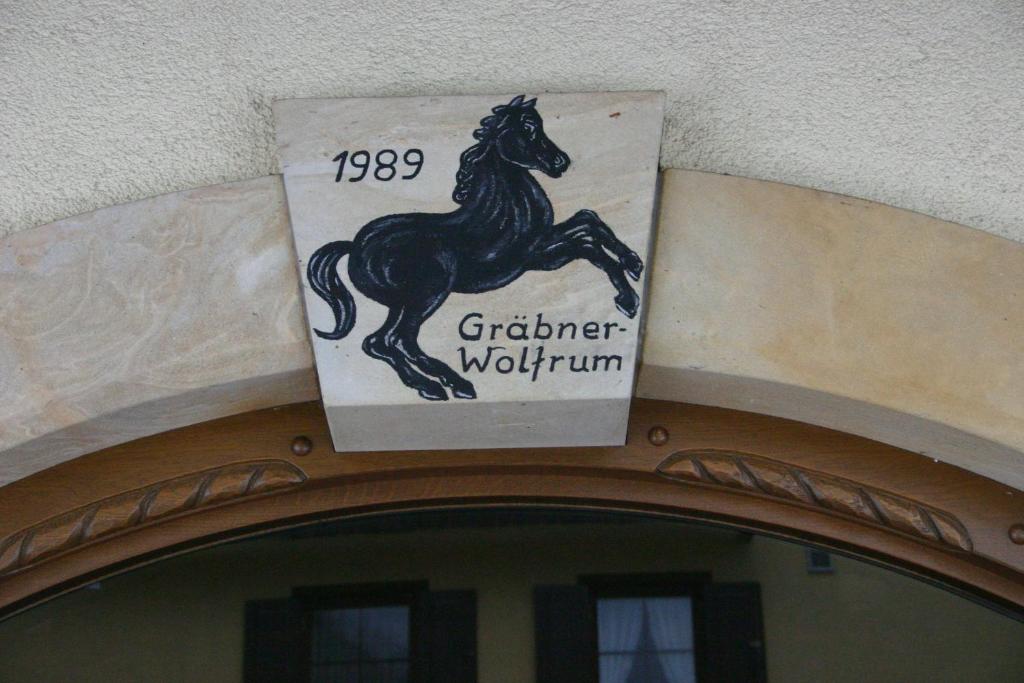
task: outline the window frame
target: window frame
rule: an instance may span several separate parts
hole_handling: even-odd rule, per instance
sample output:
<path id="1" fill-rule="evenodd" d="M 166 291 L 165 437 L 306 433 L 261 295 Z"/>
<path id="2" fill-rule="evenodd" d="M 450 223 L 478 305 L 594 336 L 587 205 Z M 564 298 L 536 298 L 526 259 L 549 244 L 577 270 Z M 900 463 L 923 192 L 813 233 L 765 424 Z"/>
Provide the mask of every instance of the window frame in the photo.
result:
<path id="1" fill-rule="evenodd" d="M 312 659 L 313 641 L 313 616 L 316 611 L 339 609 L 356 609 L 380 607 L 405 607 L 409 608 L 408 653 L 408 670 L 410 683 L 418 681 L 417 666 L 424 639 L 421 599 L 428 589 L 428 581 L 406 581 L 344 584 L 294 587 L 291 595 L 301 606 L 303 627 L 300 637 L 300 648 L 308 655 L 305 665 L 305 680 L 311 680 L 314 663 Z"/>
<path id="2" fill-rule="evenodd" d="M 690 597 L 693 623 L 693 651 L 697 683 L 702 683 L 707 677 L 707 641 L 705 593 L 712 580 L 710 572 L 665 572 L 661 573 L 599 574 L 578 576 L 578 583 L 588 588 L 592 613 L 594 651 L 592 655 L 596 670 L 600 659 L 597 607 L 599 599 L 615 598 Z"/>

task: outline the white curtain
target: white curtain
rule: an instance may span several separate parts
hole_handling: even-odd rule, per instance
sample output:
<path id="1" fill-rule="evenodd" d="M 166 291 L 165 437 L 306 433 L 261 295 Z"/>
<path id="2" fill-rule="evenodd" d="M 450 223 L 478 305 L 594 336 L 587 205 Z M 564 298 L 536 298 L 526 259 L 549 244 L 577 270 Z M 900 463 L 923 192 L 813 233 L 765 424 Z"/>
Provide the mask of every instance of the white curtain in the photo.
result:
<path id="1" fill-rule="evenodd" d="M 695 680 L 693 660 L 692 601 L 688 597 L 652 599 L 645 601 L 652 637 L 659 652 L 659 660 L 670 683 L 687 683 Z M 678 654 L 663 652 L 664 650 L 689 651 L 684 654 Z"/>
<path id="2" fill-rule="evenodd" d="M 623 652 L 628 654 L 600 657 L 600 683 L 624 683 L 630 672 L 640 636 L 643 619 L 643 600 L 626 598 L 624 599 L 604 599 L 598 601 L 598 618 L 599 652 Z"/>

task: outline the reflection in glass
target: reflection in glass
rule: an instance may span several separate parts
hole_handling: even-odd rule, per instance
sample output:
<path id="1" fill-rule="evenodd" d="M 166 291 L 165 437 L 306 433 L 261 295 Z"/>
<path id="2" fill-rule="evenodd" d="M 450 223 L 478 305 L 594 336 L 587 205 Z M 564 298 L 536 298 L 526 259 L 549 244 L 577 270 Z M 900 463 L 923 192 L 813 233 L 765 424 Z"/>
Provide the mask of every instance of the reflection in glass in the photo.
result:
<path id="1" fill-rule="evenodd" d="M 597 600 L 600 683 L 692 683 L 696 681 L 694 659 L 692 604 L 690 597 L 651 597 L 647 598 L 610 598 Z"/>
<path id="2" fill-rule="evenodd" d="M 409 608 L 405 606 L 386 606 L 380 607 L 346 608 L 318 610 L 314 613 L 312 641 L 312 680 L 317 683 L 405 683 L 408 679 L 409 657 Z"/>

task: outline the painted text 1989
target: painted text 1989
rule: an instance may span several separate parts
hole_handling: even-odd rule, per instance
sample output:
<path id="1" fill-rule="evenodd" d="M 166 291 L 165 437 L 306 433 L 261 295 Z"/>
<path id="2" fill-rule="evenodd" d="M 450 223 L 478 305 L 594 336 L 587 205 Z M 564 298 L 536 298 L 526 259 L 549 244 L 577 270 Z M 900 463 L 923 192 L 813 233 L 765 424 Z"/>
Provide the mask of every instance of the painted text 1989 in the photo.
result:
<path id="1" fill-rule="evenodd" d="M 397 177 L 403 180 L 411 180 L 419 174 L 424 164 L 424 156 L 423 151 L 417 148 L 412 148 L 405 151 L 401 157 L 402 161 L 401 165 L 412 171 L 401 175 L 397 167 L 399 163 L 399 153 L 392 149 L 383 149 L 379 151 L 372 157 L 370 152 L 366 150 L 358 150 L 350 153 L 347 149 L 333 158 L 334 162 L 339 163 L 335 178 L 335 182 L 341 182 L 346 170 L 346 164 L 357 172 L 346 179 L 350 182 L 361 182 L 370 172 L 372 166 L 372 174 L 375 179 L 381 181 L 390 181 Z"/>

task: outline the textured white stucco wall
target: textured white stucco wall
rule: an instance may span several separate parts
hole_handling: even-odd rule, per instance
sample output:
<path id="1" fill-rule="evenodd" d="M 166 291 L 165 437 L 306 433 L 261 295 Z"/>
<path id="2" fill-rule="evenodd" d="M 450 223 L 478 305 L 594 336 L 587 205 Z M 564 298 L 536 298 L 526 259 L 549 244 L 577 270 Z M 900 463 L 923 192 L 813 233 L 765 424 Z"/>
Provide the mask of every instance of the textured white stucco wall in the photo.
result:
<path id="1" fill-rule="evenodd" d="M 669 107 L 662 164 L 808 185 L 905 207 L 1024 240 L 1024 3 L 1020 0 L 766 1 L 762 2 L 607 0 L 514 3 L 489 0 L 317 2 L 306 0 L 192 2 L 185 0 L 0 0 L 0 235 L 99 207 L 175 190 L 275 172 L 270 101 L 283 97 L 624 89 L 664 89 Z"/>

